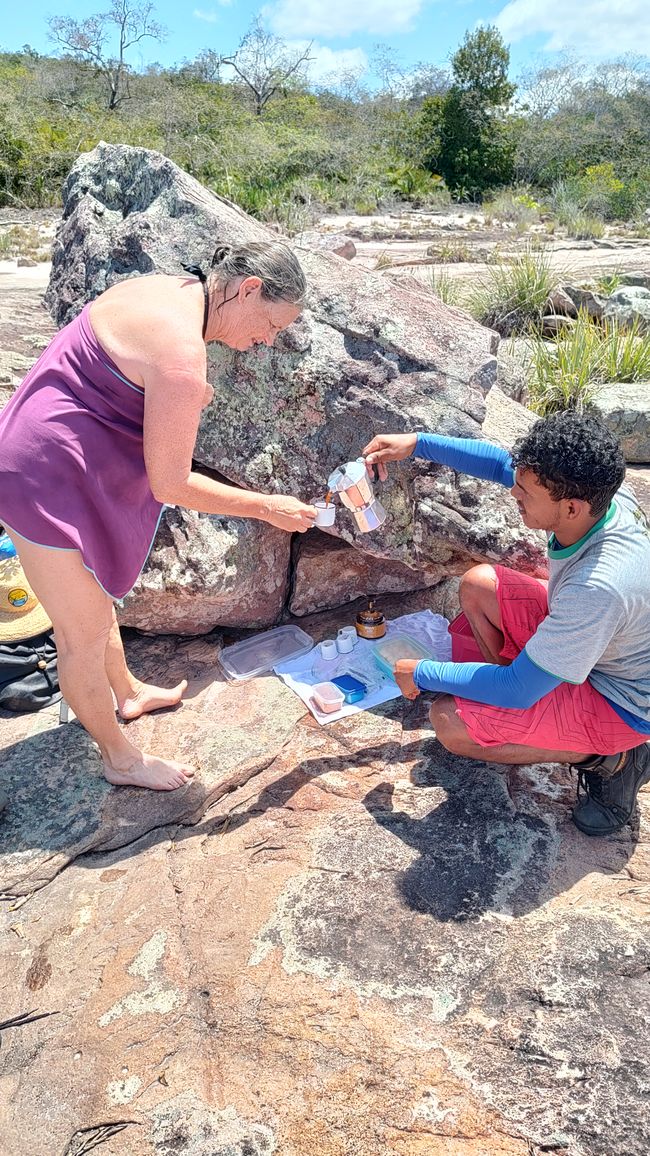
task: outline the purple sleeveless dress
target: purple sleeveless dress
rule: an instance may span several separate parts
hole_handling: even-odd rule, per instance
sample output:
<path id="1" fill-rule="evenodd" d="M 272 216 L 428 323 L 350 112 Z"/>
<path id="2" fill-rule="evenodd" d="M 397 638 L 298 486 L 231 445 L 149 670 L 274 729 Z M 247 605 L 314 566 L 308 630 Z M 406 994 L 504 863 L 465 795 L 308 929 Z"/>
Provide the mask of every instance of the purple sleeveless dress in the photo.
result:
<path id="1" fill-rule="evenodd" d="M 149 553 L 164 508 L 152 495 L 145 467 L 143 447 L 144 391 L 126 379 L 100 346 L 91 328 L 87 304 L 79 315 L 57 334 L 0 414 L 0 523 L 32 542 L 51 548 L 79 550 L 84 564 L 110 596 L 119 600 L 133 588 Z"/>

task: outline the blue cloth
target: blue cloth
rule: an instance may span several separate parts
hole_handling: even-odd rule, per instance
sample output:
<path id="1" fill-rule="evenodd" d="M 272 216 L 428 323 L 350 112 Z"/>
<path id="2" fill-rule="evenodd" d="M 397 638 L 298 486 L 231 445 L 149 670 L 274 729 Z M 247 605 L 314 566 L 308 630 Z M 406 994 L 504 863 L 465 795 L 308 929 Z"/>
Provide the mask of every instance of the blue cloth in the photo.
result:
<path id="1" fill-rule="evenodd" d="M 624 722 L 634 730 L 644 734 L 650 734 L 650 722 L 635 715 L 605 696 L 602 696 L 607 699 L 608 703 Z"/>
<path id="2" fill-rule="evenodd" d="M 414 681 L 420 689 L 451 694 L 492 705 L 514 709 L 528 709 L 561 684 L 562 680 L 536 666 L 523 650 L 509 666 L 475 662 L 461 663 L 423 660 L 418 663 L 413 674 Z"/>
<path id="3" fill-rule="evenodd" d="M 472 439 L 461 439 L 426 433 L 419 433 L 412 456 L 432 461 L 449 467 L 457 471 L 511 488 L 516 483 L 509 452 L 489 442 Z"/>
<path id="4" fill-rule="evenodd" d="M 6 533 L 2 533 L 0 536 L 0 562 L 16 556 L 16 551 L 13 543 Z"/>

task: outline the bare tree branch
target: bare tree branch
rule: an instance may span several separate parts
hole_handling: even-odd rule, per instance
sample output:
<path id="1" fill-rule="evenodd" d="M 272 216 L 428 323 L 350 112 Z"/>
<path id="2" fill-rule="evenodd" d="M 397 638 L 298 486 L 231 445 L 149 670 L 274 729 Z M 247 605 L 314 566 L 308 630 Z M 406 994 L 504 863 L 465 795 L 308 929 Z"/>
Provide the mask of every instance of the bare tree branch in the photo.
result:
<path id="1" fill-rule="evenodd" d="M 115 110 L 129 95 L 128 82 L 129 66 L 124 56 L 129 48 L 147 38 L 162 40 L 166 34 L 164 28 L 153 19 L 154 8 L 152 3 L 139 0 L 111 0 L 110 10 L 79 20 L 69 17 L 55 17 L 49 20 L 50 37 L 76 59 L 89 65 L 94 72 L 104 78 L 108 87 L 108 109 Z M 119 31 L 117 56 L 111 55 L 107 48 L 113 26 Z"/>
<path id="2" fill-rule="evenodd" d="M 221 57 L 221 64 L 230 65 L 253 95 L 255 115 L 261 115 L 268 102 L 290 77 L 295 76 L 306 62 L 313 58 L 309 56 L 313 41 L 302 51 L 290 52 L 286 42 L 266 31 L 257 15 L 234 55 Z"/>

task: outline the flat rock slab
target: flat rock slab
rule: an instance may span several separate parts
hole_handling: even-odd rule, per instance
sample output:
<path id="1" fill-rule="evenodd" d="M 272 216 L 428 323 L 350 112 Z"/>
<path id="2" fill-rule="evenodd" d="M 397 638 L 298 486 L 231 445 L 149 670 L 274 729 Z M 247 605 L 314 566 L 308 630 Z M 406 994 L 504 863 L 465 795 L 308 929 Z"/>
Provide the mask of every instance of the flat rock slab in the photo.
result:
<path id="1" fill-rule="evenodd" d="M 107 788 L 77 725 L 56 728 L 53 713 L 0 719 L 3 771 L 11 770 L 2 878 L 11 864 L 22 882 L 0 909 L 0 984 L 4 1025 L 0 1050 L 3 1156 L 34 1156 L 78 1156 L 99 1141 L 106 1156 L 524 1156 L 553 1150 L 583 1156 L 646 1156 L 650 1143 L 647 1107 L 650 854 L 648 848 L 649 792 L 642 792 L 640 821 L 611 840 L 587 839 L 569 821 L 575 786 L 567 767 L 502 768 L 464 761 L 444 752 L 428 727 L 426 695 L 412 704 L 401 699 L 320 728 L 296 698 L 272 676 L 236 688 L 214 678 L 219 636 L 186 640 L 132 637 L 127 648 L 136 673 L 190 675 L 190 697 L 181 709 L 130 724 L 148 747 L 192 755 L 200 765 L 200 782 L 181 795 Z M 389 616 L 425 603 L 424 592 L 383 602 Z M 332 631 L 335 614 L 300 621 L 317 638 Z"/>
<path id="2" fill-rule="evenodd" d="M 135 669 L 138 647 L 147 651 L 147 675 L 152 681 L 174 686 L 188 670 L 192 676 L 185 701 L 179 708 L 127 724 L 128 735 L 138 745 L 152 753 L 191 762 L 198 769 L 195 781 L 174 792 L 152 792 L 134 788 L 115 789 L 103 778 L 98 750 L 78 723 L 42 730 L 11 743 L 13 720 L 4 711 L 0 724 L 5 746 L 0 756 L 3 788 L 11 803 L 0 828 L 0 877 L 5 895 L 25 895 L 45 885 L 76 856 L 93 850 L 124 846 L 153 828 L 171 821 L 193 823 L 212 802 L 274 759 L 304 712 L 304 705 L 276 677 L 261 678 L 255 683 L 228 686 L 216 665 L 221 641 L 213 636 L 207 641 L 178 646 L 171 637 L 135 642 Z"/>

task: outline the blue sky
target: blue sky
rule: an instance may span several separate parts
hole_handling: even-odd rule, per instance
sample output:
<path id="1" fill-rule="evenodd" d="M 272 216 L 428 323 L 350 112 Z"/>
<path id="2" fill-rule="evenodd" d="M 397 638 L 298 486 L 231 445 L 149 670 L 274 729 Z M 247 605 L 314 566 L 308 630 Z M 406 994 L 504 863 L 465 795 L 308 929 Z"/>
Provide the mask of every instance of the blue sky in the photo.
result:
<path id="1" fill-rule="evenodd" d="M 374 0 L 271 0 L 261 7 L 252 0 L 158 0 L 154 3 L 157 19 L 169 30 L 165 42 L 145 41 L 129 58 L 134 68 L 155 61 L 167 66 L 195 56 L 206 47 L 221 53 L 232 53 L 256 13 L 260 12 L 268 29 L 288 41 L 298 44 L 313 41 L 312 79 L 318 80 L 342 68 L 366 68 L 375 43 L 389 44 L 407 70 L 420 60 L 443 66 L 466 32 L 481 22 L 498 24 L 511 50 L 511 71 L 514 76 L 532 62 L 566 50 L 594 60 L 612 58 L 630 53 L 650 56 L 650 24 L 647 0 L 572 0 L 571 5 L 559 5 L 550 0 Z M 81 18 L 107 9 L 109 0 L 24 0 L 23 4 L 0 0 L 0 49 L 15 50 L 27 43 L 43 54 L 54 50 L 47 36 L 47 17 L 56 14 Z"/>

